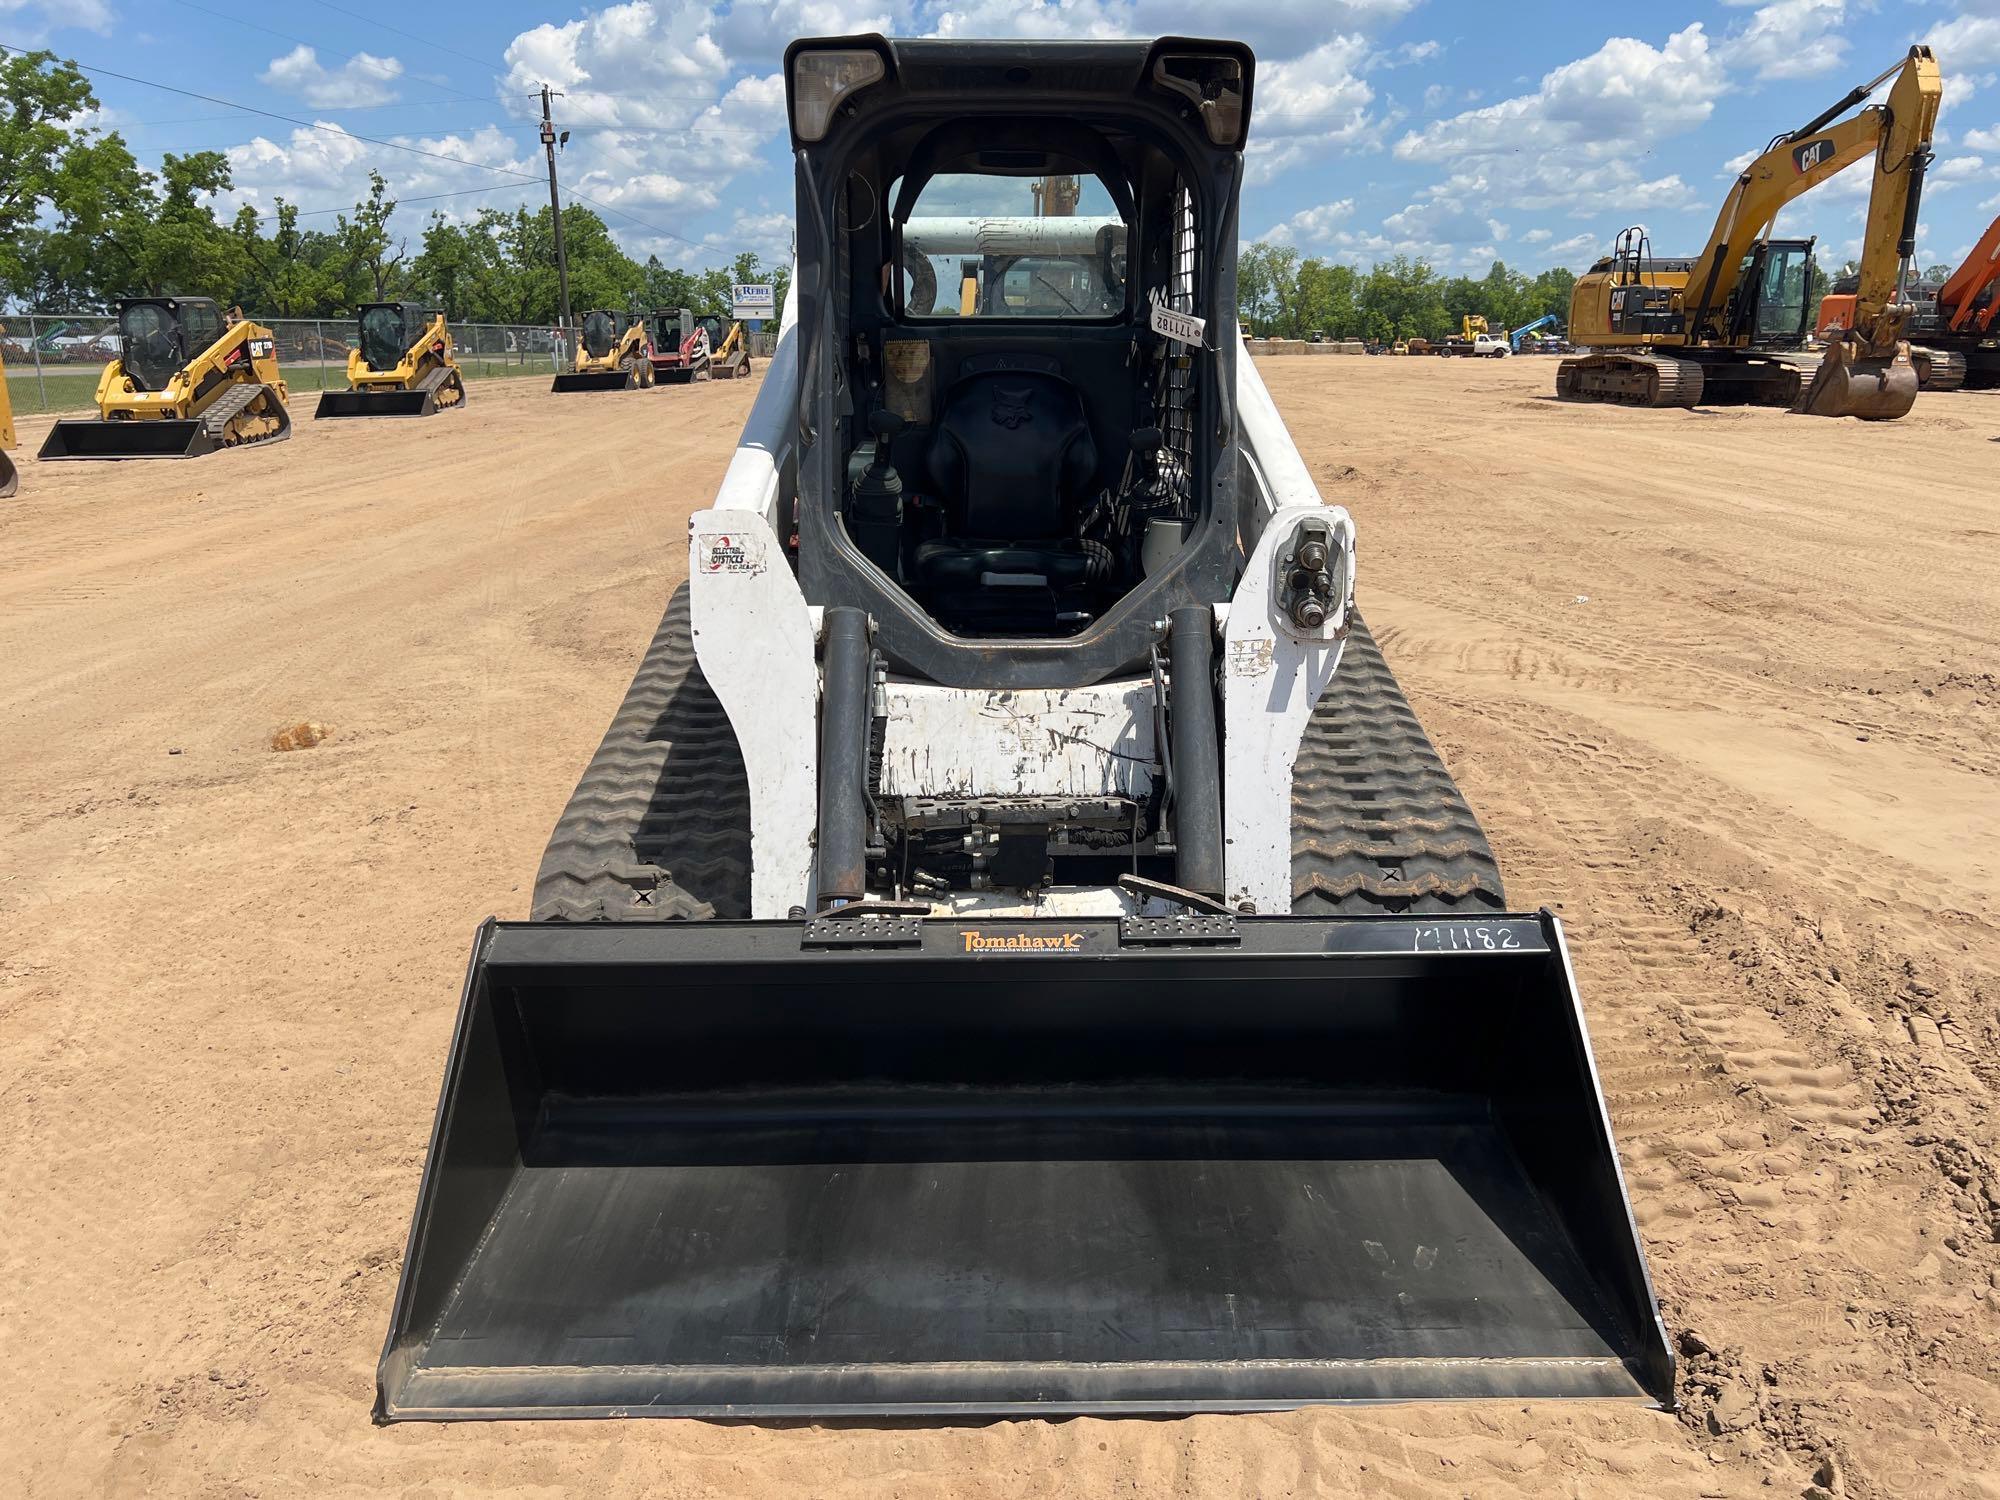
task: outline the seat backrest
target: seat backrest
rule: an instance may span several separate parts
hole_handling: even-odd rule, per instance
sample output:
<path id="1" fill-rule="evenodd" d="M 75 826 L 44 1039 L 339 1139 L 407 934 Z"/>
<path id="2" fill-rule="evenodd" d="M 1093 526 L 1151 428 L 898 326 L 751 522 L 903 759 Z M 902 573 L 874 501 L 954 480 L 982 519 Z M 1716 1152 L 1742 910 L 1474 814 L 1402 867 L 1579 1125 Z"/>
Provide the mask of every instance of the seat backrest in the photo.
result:
<path id="1" fill-rule="evenodd" d="M 928 463 L 937 492 L 946 505 L 951 530 L 959 536 L 1014 540 L 1049 539 L 1068 534 L 1068 514 L 1096 488 L 1099 459 L 1079 392 L 1063 377 L 1038 370 L 989 370 L 962 378 L 949 392 L 929 448 Z"/>

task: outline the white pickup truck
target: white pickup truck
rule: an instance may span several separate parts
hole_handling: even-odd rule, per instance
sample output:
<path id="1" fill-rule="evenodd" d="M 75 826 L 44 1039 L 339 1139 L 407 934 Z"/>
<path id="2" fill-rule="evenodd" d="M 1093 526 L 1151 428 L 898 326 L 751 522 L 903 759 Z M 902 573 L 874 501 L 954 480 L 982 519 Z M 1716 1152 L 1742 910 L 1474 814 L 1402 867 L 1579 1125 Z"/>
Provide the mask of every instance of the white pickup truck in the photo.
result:
<path id="1" fill-rule="evenodd" d="M 1505 357 L 1511 352 L 1506 336 L 1480 332 L 1470 340 L 1459 337 L 1453 337 L 1442 344 L 1440 352 L 1446 355 L 1460 355 L 1501 358 Z"/>

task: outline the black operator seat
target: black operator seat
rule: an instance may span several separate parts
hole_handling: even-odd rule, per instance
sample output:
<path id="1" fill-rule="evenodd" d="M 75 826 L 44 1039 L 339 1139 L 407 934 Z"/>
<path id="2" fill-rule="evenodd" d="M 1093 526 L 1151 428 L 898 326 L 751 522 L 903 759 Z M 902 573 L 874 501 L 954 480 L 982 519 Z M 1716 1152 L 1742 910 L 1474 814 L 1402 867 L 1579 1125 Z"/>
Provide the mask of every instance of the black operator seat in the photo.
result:
<path id="1" fill-rule="evenodd" d="M 935 492 L 945 508 L 947 535 L 918 545 L 914 561 L 918 581 L 932 588 L 1068 586 L 1087 581 L 1092 556 L 1075 535 L 1075 518 L 1100 487 L 1099 456 L 1079 392 L 1048 360 L 1048 368 L 971 368 L 949 391 L 926 456 Z M 1007 365 L 1026 363 L 1017 355 Z"/>

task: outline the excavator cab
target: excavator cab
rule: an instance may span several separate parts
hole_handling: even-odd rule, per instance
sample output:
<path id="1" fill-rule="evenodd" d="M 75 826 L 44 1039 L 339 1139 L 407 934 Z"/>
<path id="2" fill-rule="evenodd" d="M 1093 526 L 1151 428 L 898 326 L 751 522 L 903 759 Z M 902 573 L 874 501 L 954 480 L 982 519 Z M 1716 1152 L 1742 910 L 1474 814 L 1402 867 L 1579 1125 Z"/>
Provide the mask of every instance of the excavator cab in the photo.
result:
<path id="1" fill-rule="evenodd" d="M 1738 281 L 1724 312 L 1728 341 L 1764 348 L 1798 347 L 1806 341 L 1810 311 L 1814 239 L 1770 240 L 1758 243 L 1744 258 Z"/>

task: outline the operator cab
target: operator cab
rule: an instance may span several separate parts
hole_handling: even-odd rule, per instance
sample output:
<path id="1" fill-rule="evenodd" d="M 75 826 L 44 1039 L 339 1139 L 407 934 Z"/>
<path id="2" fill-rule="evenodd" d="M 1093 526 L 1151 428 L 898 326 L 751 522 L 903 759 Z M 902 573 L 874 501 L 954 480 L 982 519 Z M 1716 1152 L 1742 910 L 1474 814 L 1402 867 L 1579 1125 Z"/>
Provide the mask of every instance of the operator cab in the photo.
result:
<path id="1" fill-rule="evenodd" d="M 658 350 L 675 353 L 680 351 L 685 341 L 692 333 L 695 325 L 693 316 L 686 308 L 672 308 L 656 311 L 652 316 L 653 343 Z"/>
<path id="2" fill-rule="evenodd" d="M 227 324 L 219 305 L 211 298 L 169 297 L 120 299 L 118 318 L 121 368 L 137 390 L 152 392 L 164 390 L 176 374 L 220 338 Z"/>
<path id="3" fill-rule="evenodd" d="M 801 224 L 831 223 L 830 339 L 815 357 L 839 361 L 830 470 L 815 495 L 815 476 L 802 471 L 801 568 L 814 598 L 819 544 L 834 551 L 821 576 L 835 593 L 846 576 L 956 641 L 1058 641 L 1162 617 L 1140 597 L 1159 588 L 1176 603 L 1225 599 L 1237 559 L 1234 462 L 1221 463 L 1233 369 L 1235 195 L 1249 104 L 1251 55 L 1235 43 L 1051 44 L 1005 70 L 964 66 L 950 45 L 861 38 L 837 51 L 797 51 L 788 63 L 795 132 L 831 202 L 801 205 Z"/>
<path id="4" fill-rule="evenodd" d="M 605 358 L 617 344 L 620 334 L 619 319 L 614 312 L 607 310 L 591 310 L 584 315 L 581 326 L 580 337 L 583 348 L 593 358 Z"/>
<path id="5" fill-rule="evenodd" d="M 392 302 L 362 305 L 359 316 L 359 338 L 361 355 L 371 370 L 381 372 L 397 369 L 424 330 L 441 313 L 417 303 Z"/>
<path id="6" fill-rule="evenodd" d="M 1768 240 L 1756 244 L 1743 258 L 1736 288 L 1731 294 L 1723 316 L 1726 336 L 1730 342 L 1746 342 L 1759 347 L 1797 347 L 1805 343 L 1813 301 L 1811 294 L 1814 239 L 1797 240 Z"/>

